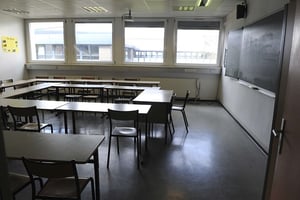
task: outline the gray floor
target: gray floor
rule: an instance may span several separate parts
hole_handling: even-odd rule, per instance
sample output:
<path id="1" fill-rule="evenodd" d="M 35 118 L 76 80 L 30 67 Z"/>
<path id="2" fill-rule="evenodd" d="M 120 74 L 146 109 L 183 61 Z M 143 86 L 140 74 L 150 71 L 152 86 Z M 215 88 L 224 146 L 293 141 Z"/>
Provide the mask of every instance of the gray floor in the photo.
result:
<path id="1" fill-rule="evenodd" d="M 120 155 L 117 154 L 114 140 L 112 147 L 110 170 L 106 169 L 107 147 L 107 138 L 99 149 L 100 161 L 100 190 L 102 200 L 120 200 L 124 199 L 139 200 L 184 200 L 257 200 L 261 199 L 266 162 L 267 158 L 249 138 L 244 131 L 218 103 L 202 102 L 195 104 L 188 104 L 186 109 L 190 132 L 186 134 L 182 117 L 180 113 L 173 113 L 176 132 L 173 139 L 166 146 L 164 142 L 163 127 L 159 125 L 155 126 L 155 130 L 149 142 L 149 152 L 143 154 L 143 164 L 138 171 L 136 167 L 136 159 L 133 148 L 133 141 L 125 139 L 121 141 L 121 150 Z M 78 120 L 77 129 L 82 134 L 108 134 L 107 120 L 99 115 L 77 113 Z M 58 117 L 53 113 L 45 113 L 45 119 L 52 122 L 55 126 L 55 133 L 63 132 L 63 120 L 62 115 Z M 85 176 L 93 175 L 93 169 L 91 165 L 78 165 L 80 175 Z M 9 161 L 9 167 L 11 171 L 25 171 L 19 161 Z M 31 199 L 30 187 L 17 195 L 17 199 Z M 82 195 L 82 199 L 91 199 L 89 187 Z"/>

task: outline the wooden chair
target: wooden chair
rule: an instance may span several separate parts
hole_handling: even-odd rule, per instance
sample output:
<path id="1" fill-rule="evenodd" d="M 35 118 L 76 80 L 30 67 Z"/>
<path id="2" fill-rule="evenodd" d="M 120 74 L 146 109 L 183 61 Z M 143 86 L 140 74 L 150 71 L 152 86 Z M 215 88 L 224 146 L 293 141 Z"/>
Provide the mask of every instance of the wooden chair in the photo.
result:
<path id="1" fill-rule="evenodd" d="M 8 111 L 6 107 L 0 106 L 0 113 L 1 121 L 0 123 L 2 123 L 1 128 L 4 130 L 10 130 L 10 128 L 8 122 Z"/>
<path id="2" fill-rule="evenodd" d="M 13 199 L 15 200 L 15 197 L 17 193 L 18 193 L 26 187 L 30 185 L 31 184 L 30 177 L 27 175 L 21 174 L 19 173 L 9 172 L 9 185 L 10 191 L 13 196 Z M 42 180 L 38 178 L 34 178 L 34 180 L 32 181 L 38 180 L 41 186 Z"/>
<path id="3" fill-rule="evenodd" d="M 119 155 L 119 138 L 122 137 L 129 137 L 134 138 L 135 144 L 135 146 L 137 150 L 137 166 L 139 170 L 140 154 L 140 150 L 141 146 L 139 126 L 138 114 L 138 110 L 128 111 L 120 111 L 108 109 L 108 115 L 110 127 L 109 136 L 108 154 L 107 161 L 107 168 L 109 168 L 110 153 L 111 145 L 111 140 L 114 136 L 117 140 L 117 151 Z"/>
<path id="4" fill-rule="evenodd" d="M 28 107 L 16 107 L 8 106 L 8 109 L 11 114 L 14 124 L 14 128 L 15 130 L 26 131 L 34 131 L 39 132 L 43 129 L 47 127 L 50 127 L 51 129 L 51 133 L 53 133 L 53 128 L 52 124 L 44 123 L 42 123 L 40 122 L 38 112 L 36 106 Z"/>
<path id="5" fill-rule="evenodd" d="M 84 90 L 79 90 L 78 93 L 82 94 L 82 100 L 85 101 L 89 102 L 92 101 L 97 102 L 97 100 L 99 97 L 99 95 L 97 95 L 95 89 L 82 89 Z M 95 80 L 95 77 L 91 76 L 84 76 L 82 77 L 81 78 L 81 79 L 86 80 Z M 88 84 L 88 81 L 85 83 Z"/>
<path id="6" fill-rule="evenodd" d="M 51 96 L 55 96 L 56 99 L 58 99 L 60 98 L 55 95 L 57 95 L 56 90 L 56 89 L 57 88 L 51 87 L 47 89 L 48 96 L 48 100 L 50 100 Z M 53 79 L 63 80 L 67 78 L 64 76 L 53 76 Z M 64 88 L 59 88 L 59 94 L 61 94 L 65 95 L 66 93 L 66 89 Z"/>
<path id="7" fill-rule="evenodd" d="M 188 128 L 188 122 L 185 111 L 185 107 L 189 97 L 190 93 L 189 89 L 188 91 L 187 89 L 186 94 L 184 101 L 182 105 L 173 105 L 172 107 L 172 111 L 180 111 L 182 114 L 186 129 L 187 133 L 189 131 Z"/>
<path id="8" fill-rule="evenodd" d="M 57 162 L 51 162 L 35 161 L 23 158 L 23 162 L 31 181 L 32 189 L 32 199 L 76 199 L 80 200 L 82 192 L 90 182 L 91 185 L 92 199 L 95 199 L 94 185 L 94 181 L 92 177 L 83 178 L 79 178 L 78 175 L 76 166 L 75 161 Z M 34 181 L 34 177 L 46 179 L 42 186 L 38 189 Z"/>

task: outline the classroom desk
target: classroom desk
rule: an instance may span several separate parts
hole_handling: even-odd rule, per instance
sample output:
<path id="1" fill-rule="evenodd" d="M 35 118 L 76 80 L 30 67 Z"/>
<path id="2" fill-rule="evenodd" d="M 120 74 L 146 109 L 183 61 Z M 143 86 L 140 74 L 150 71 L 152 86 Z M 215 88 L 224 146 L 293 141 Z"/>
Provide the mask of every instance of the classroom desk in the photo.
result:
<path id="1" fill-rule="evenodd" d="M 99 96 L 101 97 L 101 101 L 103 101 L 103 90 L 105 86 L 106 85 L 100 84 L 77 84 L 63 83 L 59 83 L 52 86 L 55 88 L 56 88 L 56 100 L 59 101 L 59 89 L 63 88 L 65 89 L 69 89 L 69 91 L 71 94 L 75 94 L 75 90 L 78 89 L 98 89 L 99 91 Z"/>
<path id="2" fill-rule="evenodd" d="M 69 110 L 72 114 L 72 117 L 73 133 L 76 133 L 76 120 L 75 113 L 78 112 L 90 112 L 103 113 L 107 113 L 109 108 L 110 109 L 124 111 L 134 110 L 138 110 L 140 115 L 146 116 L 146 118 L 151 107 L 151 105 L 147 105 L 129 104 L 123 104 L 105 103 L 79 102 L 70 102 L 68 103 L 56 108 L 56 111 L 60 111 L 64 112 L 65 133 L 68 133 L 67 117 L 67 113 Z"/>
<path id="3" fill-rule="evenodd" d="M 20 80 L 7 83 L 4 83 L 0 85 L 0 89 L 4 89 L 17 86 L 26 85 L 31 86 L 29 85 L 34 85 L 36 81 L 34 79 L 31 79 L 27 80 Z"/>
<path id="4" fill-rule="evenodd" d="M 114 92 L 112 91 L 121 90 L 138 91 L 142 91 L 148 89 L 159 89 L 159 87 L 139 86 L 126 86 L 116 85 L 96 84 L 77 84 L 63 83 L 59 83 L 52 86 L 56 88 L 56 99 L 59 100 L 59 89 L 62 88 L 66 88 L 72 90 L 73 93 L 75 93 L 75 90 L 78 89 L 98 89 L 99 91 L 99 96 L 101 97 L 101 101 L 102 103 L 104 99 L 104 95 L 103 90 L 106 89 L 107 91 L 106 98 L 106 102 L 109 102 L 109 94 L 111 94 Z"/>
<path id="5" fill-rule="evenodd" d="M 109 102 L 109 94 L 112 94 L 112 96 L 116 95 L 117 97 L 121 97 L 123 96 L 118 96 L 115 91 L 130 91 L 138 92 L 149 89 L 158 90 L 161 88 L 159 87 L 154 87 L 150 86 L 152 87 L 146 86 L 132 86 L 116 85 L 104 85 L 104 89 L 108 90 L 107 91 L 107 94 L 106 99 L 107 97 L 107 102 Z M 114 93 L 115 92 L 115 95 Z"/>
<path id="6" fill-rule="evenodd" d="M 0 94 L 0 98 L 5 98 L 21 96 L 23 95 L 37 91 L 38 91 L 49 88 L 50 87 L 55 86 L 55 83 L 43 83 L 41 84 L 33 85 L 31 86 L 18 89 L 14 90 L 6 91 Z"/>
<path id="7" fill-rule="evenodd" d="M 115 84 L 113 85 L 122 84 L 127 84 L 131 85 L 133 84 L 137 86 L 141 85 L 146 86 L 144 85 L 151 86 L 159 86 L 160 82 L 161 81 L 145 81 L 139 80 L 141 81 L 122 80 L 118 80 L 100 79 L 78 79 L 74 78 L 76 79 L 31 79 L 27 81 L 39 83 L 49 82 L 53 82 L 57 83 L 59 82 L 64 83 L 68 83 L 73 84 L 71 83 L 80 84 Z"/>
<path id="8" fill-rule="evenodd" d="M 173 90 L 164 90 L 148 89 L 143 91 L 137 96 L 137 97 L 133 99 L 133 103 L 136 104 L 148 104 L 152 105 L 151 109 L 148 115 L 148 124 L 155 123 L 162 123 L 164 124 L 165 132 L 165 143 L 167 143 L 167 132 L 169 120 L 169 115 L 171 111 L 171 103 L 173 94 Z"/>
<path id="9" fill-rule="evenodd" d="M 0 105 L 4 107 L 7 107 L 8 105 L 16 107 L 27 107 L 36 106 L 38 110 L 46 110 L 53 111 L 58 107 L 62 106 L 68 103 L 69 102 L 62 101 L 58 101 L 40 100 L 36 100 L 18 99 L 0 99 Z"/>
<path id="10" fill-rule="evenodd" d="M 96 199 L 100 200 L 99 161 L 98 148 L 104 140 L 105 137 L 101 135 L 72 135 L 50 134 L 45 134 L 33 132 L 4 131 L 3 131 L 5 149 L 6 153 L 6 157 L 10 159 L 20 159 L 23 157 L 30 159 L 38 160 L 51 161 L 69 161 L 73 160 L 79 163 L 94 163 L 94 175 L 95 181 Z M 93 159 L 90 158 L 93 156 Z"/>

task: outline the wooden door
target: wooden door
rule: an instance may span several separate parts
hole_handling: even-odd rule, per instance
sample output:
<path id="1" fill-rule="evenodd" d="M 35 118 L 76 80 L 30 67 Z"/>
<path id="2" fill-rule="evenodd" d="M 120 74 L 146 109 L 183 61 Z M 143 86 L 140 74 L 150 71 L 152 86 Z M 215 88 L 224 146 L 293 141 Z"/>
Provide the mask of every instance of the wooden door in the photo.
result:
<path id="1" fill-rule="evenodd" d="M 274 135 L 272 148 L 270 163 L 268 167 L 268 184 L 267 191 L 269 188 L 269 194 L 267 194 L 265 199 L 276 200 L 300 200 L 300 0 L 291 0 L 290 11 L 294 9 L 294 14 L 293 29 L 291 41 L 290 58 L 288 55 L 289 61 L 289 65 L 286 72 L 282 74 L 287 76 L 282 79 L 286 87 L 285 91 L 280 93 L 279 102 L 277 106 L 277 114 L 276 114 Z M 272 164 L 272 157 L 274 161 Z"/>

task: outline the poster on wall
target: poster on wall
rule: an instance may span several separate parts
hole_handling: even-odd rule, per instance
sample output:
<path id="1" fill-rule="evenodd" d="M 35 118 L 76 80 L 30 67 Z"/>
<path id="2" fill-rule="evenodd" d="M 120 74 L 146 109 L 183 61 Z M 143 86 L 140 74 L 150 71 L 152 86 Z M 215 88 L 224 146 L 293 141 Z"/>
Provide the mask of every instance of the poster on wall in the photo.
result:
<path id="1" fill-rule="evenodd" d="M 18 41 L 16 37 L 8 36 L 3 36 L 1 37 L 2 43 L 2 48 L 3 52 L 12 53 L 18 52 L 19 50 L 18 45 Z"/>

